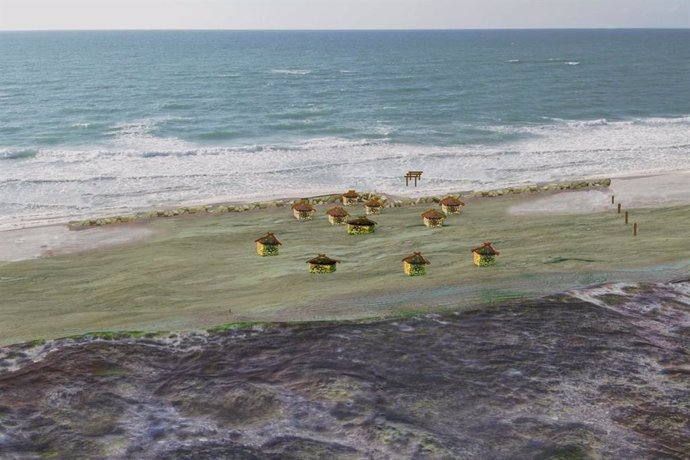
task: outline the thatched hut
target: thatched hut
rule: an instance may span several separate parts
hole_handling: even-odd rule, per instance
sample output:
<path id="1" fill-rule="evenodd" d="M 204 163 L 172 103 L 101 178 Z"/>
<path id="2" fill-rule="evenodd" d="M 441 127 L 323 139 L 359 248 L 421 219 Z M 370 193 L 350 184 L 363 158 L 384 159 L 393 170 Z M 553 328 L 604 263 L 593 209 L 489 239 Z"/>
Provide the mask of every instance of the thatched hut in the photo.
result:
<path id="1" fill-rule="evenodd" d="M 420 276 L 426 274 L 426 266 L 432 263 L 427 259 L 419 252 L 414 252 L 413 254 L 402 259 L 403 263 L 403 269 L 405 274 L 409 276 Z"/>
<path id="2" fill-rule="evenodd" d="M 446 215 L 453 214 L 461 214 L 461 208 L 466 204 L 454 196 L 447 196 L 440 201 L 441 206 L 442 210 Z"/>
<path id="3" fill-rule="evenodd" d="M 310 204 L 308 200 L 304 200 L 297 202 L 292 205 L 293 214 L 295 218 L 302 221 L 305 220 L 311 220 L 315 212 L 315 208 Z"/>
<path id="4" fill-rule="evenodd" d="M 255 240 L 257 252 L 258 256 L 274 256 L 279 255 L 279 246 L 283 244 L 278 240 L 274 234 L 269 231 L 267 234 Z"/>
<path id="5" fill-rule="evenodd" d="M 336 271 L 336 265 L 339 261 L 330 258 L 324 254 L 319 254 L 318 256 L 307 261 L 309 265 L 309 273 L 331 273 Z"/>
<path id="6" fill-rule="evenodd" d="M 345 209 L 339 206 L 335 206 L 327 211 L 328 218 L 329 222 L 333 225 L 346 224 L 347 218 L 349 214 Z"/>
<path id="7" fill-rule="evenodd" d="M 499 253 L 492 245 L 490 242 L 486 242 L 482 246 L 472 249 L 474 264 L 481 267 L 486 266 L 490 266 L 495 265 L 496 261 L 496 257 Z"/>
<path id="8" fill-rule="evenodd" d="M 364 204 L 366 215 L 376 214 L 380 214 L 383 206 L 382 202 L 377 198 L 372 198 Z"/>
<path id="9" fill-rule="evenodd" d="M 360 196 L 361 195 L 354 190 L 349 190 L 343 194 L 342 197 L 342 201 L 345 206 L 350 206 L 355 205 L 358 203 Z"/>
<path id="10" fill-rule="evenodd" d="M 424 225 L 430 228 L 438 228 L 443 226 L 443 222 L 445 218 L 445 214 L 433 208 L 426 211 L 422 214 Z"/>
<path id="11" fill-rule="evenodd" d="M 374 233 L 375 231 L 376 222 L 369 219 L 365 216 L 360 216 L 360 217 L 353 219 L 347 221 L 347 230 L 348 234 L 355 235 L 367 234 Z"/>

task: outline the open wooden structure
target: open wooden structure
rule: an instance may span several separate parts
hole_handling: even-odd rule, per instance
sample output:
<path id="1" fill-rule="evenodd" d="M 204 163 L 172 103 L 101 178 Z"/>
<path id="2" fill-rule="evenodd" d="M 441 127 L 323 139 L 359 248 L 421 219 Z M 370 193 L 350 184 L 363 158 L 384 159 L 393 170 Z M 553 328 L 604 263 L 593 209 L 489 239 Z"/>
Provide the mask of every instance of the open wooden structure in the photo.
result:
<path id="1" fill-rule="evenodd" d="M 421 176 L 423 172 L 424 171 L 409 171 L 404 175 L 406 182 L 406 186 L 409 186 L 409 182 L 410 180 L 414 180 L 414 186 L 416 187 L 418 182 L 416 181 L 421 180 Z"/>

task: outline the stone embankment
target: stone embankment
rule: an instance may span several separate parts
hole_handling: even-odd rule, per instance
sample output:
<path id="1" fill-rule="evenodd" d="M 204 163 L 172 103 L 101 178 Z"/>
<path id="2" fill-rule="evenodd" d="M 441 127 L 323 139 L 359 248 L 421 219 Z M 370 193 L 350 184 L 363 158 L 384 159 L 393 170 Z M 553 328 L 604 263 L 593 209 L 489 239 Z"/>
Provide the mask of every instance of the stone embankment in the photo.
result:
<path id="1" fill-rule="evenodd" d="M 279 208 L 290 205 L 299 200 L 275 200 L 252 203 L 240 204 L 220 204 L 182 207 L 170 209 L 146 211 L 133 214 L 88 219 L 68 222 L 67 227 L 72 230 L 78 230 L 93 227 L 117 224 L 124 224 L 156 218 L 174 217 L 186 215 L 201 214 L 217 214 L 249 211 L 255 209 Z M 518 194 L 609 187 L 611 179 L 598 179 L 548 183 L 509 187 L 485 191 L 474 191 L 454 193 L 449 194 L 464 198 L 474 198 L 495 197 Z M 365 201 L 374 196 L 378 197 L 385 207 L 399 207 L 419 204 L 438 203 L 444 196 L 433 196 L 414 198 L 391 199 L 384 195 L 380 195 L 373 192 L 361 193 L 360 200 Z M 339 202 L 342 197 L 341 193 L 314 197 L 310 198 L 310 202 L 315 205 L 333 204 Z"/>

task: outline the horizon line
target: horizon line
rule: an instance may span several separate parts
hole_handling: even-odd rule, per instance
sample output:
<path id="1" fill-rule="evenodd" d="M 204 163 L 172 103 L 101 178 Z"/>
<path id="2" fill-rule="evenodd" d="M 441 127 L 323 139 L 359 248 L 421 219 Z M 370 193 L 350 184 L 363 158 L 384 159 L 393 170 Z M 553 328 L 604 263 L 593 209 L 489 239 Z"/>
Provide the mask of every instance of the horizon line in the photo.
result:
<path id="1" fill-rule="evenodd" d="M 467 28 L 331 28 L 269 28 L 263 29 L 255 28 L 131 28 L 95 29 L 85 28 L 63 29 L 0 29 L 0 33 L 5 32 L 214 32 L 334 32 L 381 32 L 396 31 L 400 32 L 427 31 L 543 31 L 566 30 L 684 30 L 690 31 L 690 27 L 641 26 L 639 27 L 518 27 L 496 28 L 487 27 Z"/>

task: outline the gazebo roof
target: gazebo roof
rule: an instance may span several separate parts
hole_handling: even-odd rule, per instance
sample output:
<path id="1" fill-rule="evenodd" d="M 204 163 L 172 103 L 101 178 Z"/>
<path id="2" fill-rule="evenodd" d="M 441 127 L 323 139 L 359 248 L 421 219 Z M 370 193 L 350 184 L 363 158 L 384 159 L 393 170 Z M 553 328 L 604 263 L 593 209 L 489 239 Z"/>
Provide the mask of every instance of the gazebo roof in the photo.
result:
<path id="1" fill-rule="evenodd" d="M 361 216 L 347 221 L 347 224 L 351 225 L 364 226 L 373 226 L 377 224 L 377 223 L 371 220 L 364 216 Z"/>
<path id="2" fill-rule="evenodd" d="M 345 217 L 349 215 L 349 213 L 343 208 L 339 206 L 337 206 L 328 210 L 327 213 L 329 216 L 338 217 Z"/>
<path id="3" fill-rule="evenodd" d="M 435 209 L 430 209 L 422 213 L 422 217 L 427 219 L 434 220 L 442 219 L 446 217 L 445 214 Z"/>
<path id="4" fill-rule="evenodd" d="M 306 201 L 301 201 L 292 205 L 292 209 L 296 210 L 299 212 L 306 212 L 313 211 L 314 207 Z"/>
<path id="5" fill-rule="evenodd" d="M 311 264 L 324 265 L 334 265 L 340 261 L 333 259 L 329 257 L 324 254 L 319 254 L 318 256 L 307 261 L 307 263 Z"/>
<path id="6" fill-rule="evenodd" d="M 413 265 L 428 265 L 432 263 L 427 259 L 419 252 L 414 252 L 413 254 L 402 259 L 403 262 L 406 262 Z"/>
<path id="7" fill-rule="evenodd" d="M 499 255 L 500 253 L 494 248 L 490 242 L 486 242 L 488 243 L 485 243 L 481 246 L 473 249 L 470 251 L 481 255 L 490 256 L 495 255 Z"/>
<path id="8" fill-rule="evenodd" d="M 273 233 L 269 232 L 266 235 L 259 238 L 254 241 L 265 245 L 282 245 L 282 244 L 276 237 Z"/>
<path id="9" fill-rule="evenodd" d="M 350 198 L 359 198 L 360 194 L 358 193 L 354 190 L 349 190 L 343 194 L 343 197 Z"/>
<path id="10" fill-rule="evenodd" d="M 457 198 L 453 196 L 448 196 L 444 198 L 440 201 L 441 206 L 442 205 L 449 206 L 463 206 L 466 204 Z"/>
<path id="11" fill-rule="evenodd" d="M 366 202 L 365 205 L 365 206 L 370 207 L 381 207 L 382 205 L 381 201 L 377 198 L 372 198 Z"/>

